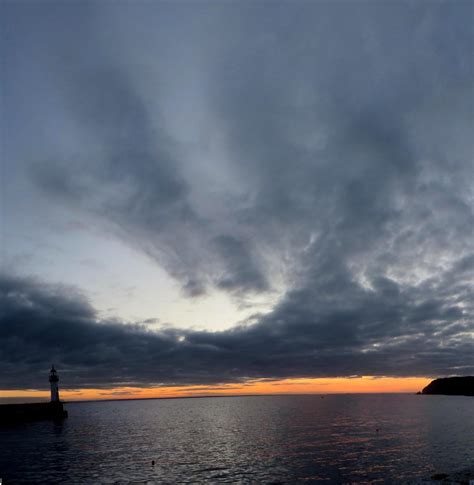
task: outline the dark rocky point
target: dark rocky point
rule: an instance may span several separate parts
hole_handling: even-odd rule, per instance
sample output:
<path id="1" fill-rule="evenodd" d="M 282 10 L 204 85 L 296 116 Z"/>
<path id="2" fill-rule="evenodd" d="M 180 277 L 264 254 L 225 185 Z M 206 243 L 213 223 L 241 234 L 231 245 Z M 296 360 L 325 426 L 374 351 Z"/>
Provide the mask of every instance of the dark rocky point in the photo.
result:
<path id="1" fill-rule="evenodd" d="M 465 376 L 463 377 L 457 377 L 441 378 L 433 380 L 431 383 L 422 390 L 422 394 L 435 395 L 435 394 L 446 395 L 455 395 L 474 396 L 474 376 Z"/>

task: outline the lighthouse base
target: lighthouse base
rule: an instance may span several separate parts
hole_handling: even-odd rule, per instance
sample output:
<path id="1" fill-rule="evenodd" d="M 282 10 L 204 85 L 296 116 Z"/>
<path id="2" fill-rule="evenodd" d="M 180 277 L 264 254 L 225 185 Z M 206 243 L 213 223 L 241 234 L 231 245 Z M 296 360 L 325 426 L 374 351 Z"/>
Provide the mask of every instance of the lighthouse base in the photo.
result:
<path id="1" fill-rule="evenodd" d="M 5 424 L 48 419 L 63 419 L 68 416 L 68 412 L 64 408 L 62 402 L 49 402 L 46 403 L 7 404 L 0 405 L 0 424 L 6 425 Z"/>

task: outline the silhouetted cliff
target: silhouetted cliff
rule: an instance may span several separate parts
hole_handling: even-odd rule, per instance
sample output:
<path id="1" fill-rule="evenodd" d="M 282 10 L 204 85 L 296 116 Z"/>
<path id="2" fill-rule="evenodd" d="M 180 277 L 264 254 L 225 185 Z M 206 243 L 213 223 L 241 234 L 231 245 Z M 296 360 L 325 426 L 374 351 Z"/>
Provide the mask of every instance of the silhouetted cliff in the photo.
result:
<path id="1" fill-rule="evenodd" d="M 433 380 L 431 383 L 422 390 L 422 394 L 432 394 L 455 395 L 474 396 L 474 376 L 466 376 L 464 377 L 459 377 L 441 378 Z"/>

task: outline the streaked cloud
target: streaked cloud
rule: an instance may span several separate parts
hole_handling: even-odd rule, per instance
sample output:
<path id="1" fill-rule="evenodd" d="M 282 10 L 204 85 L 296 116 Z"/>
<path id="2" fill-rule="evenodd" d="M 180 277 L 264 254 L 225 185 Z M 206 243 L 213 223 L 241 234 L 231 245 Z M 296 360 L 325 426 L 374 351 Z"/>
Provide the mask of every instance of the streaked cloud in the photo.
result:
<path id="1" fill-rule="evenodd" d="M 349 290 L 335 298 L 331 297 L 321 287 L 309 295 L 306 290 L 293 292 L 271 313 L 250 326 L 241 326 L 222 332 L 195 331 L 173 328 L 151 331 L 141 324 L 125 324 L 117 320 L 101 320 L 87 301 L 69 288 L 47 286 L 37 281 L 4 277 L 0 281 L 1 312 L 0 323 L 2 347 L 0 361 L 4 370 L 0 383 L 2 389 L 35 388 L 42 385 L 44 370 L 52 361 L 62 370 L 65 386 L 72 388 L 134 386 L 242 383 L 249 379 L 268 378 L 362 376 L 417 376 L 473 373 L 472 349 L 474 344 L 471 319 L 472 301 L 469 307 L 459 306 L 458 300 L 471 290 L 464 279 L 453 287 L 448 276 L 440 281 L 416 287 L 399 285 L 389 280 L 373 281 L 373 289 L 365 290 L 355 283 L 345 282 Z M 472 260 L 464 262 L 472 272 Z"/>
<path id="2" fill-rule="evenodd" d="M 264 377 L 273 378 L 366 375 L 417 376 L 473 372 L 473 293 L 474 217 L 472 3 L 460 1 L 455 3 L 291 2 L 222 4 L 212 2 L 139 4 L 89 2 L 77 4 L 4 4 L 5 111 L 7 200 L 4 211 L 9 222 L 9 250 L 24 261 L 23 271 L 4 271 L 1 358 L 7 369 L 4 386 L 11 387 L 21 377 L 33 380 L 52 357 L 75 376 L 80 386 L 148 384 L 212 384 Z M 77 288 L 74 274 L 65 274 L 61 285 L 53 287 L 49 278 L 34 280 L 28 272 L 38 236 L 59 247 L 44 264 L 45 274 L 72 230 L 71 220 L 146 256 L 157 271 L 164 269 L 190 300 L 224 294 L 242 308 L 262 298 L 268 305 L 229 330 L 215 332 L 194 330 L 169 324 L 162 330 L 102 316 L 87 296 L 87 288 Z M 68 243 L 85 273 L 92 254 Z M 122 276 L 127 299 L 140 299 L 140 288 Z M 163 320 L 159 314 L 143 316 L 139 322 Z M 21 232 L 28 232 L 29 242 L 14 244 Z M 51 229 L 51 220 L 61 225 L 63 232 Z"/>

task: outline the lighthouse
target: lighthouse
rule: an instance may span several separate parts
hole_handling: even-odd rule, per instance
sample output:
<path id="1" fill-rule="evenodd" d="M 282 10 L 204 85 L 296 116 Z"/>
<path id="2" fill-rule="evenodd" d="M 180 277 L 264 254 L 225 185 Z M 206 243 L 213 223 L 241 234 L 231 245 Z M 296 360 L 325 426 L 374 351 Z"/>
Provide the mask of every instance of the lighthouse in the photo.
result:
<path id="1" fill-rule="evenodd" d="M 51 390 L 51 402 L 60 402 L 59 395 L 58 383 L 59 379 L 57 373 L 54 367 L 54 365 L 52 365 L 52 367 L 50 371 L 49 379 Z"/>

